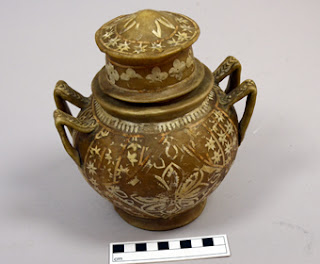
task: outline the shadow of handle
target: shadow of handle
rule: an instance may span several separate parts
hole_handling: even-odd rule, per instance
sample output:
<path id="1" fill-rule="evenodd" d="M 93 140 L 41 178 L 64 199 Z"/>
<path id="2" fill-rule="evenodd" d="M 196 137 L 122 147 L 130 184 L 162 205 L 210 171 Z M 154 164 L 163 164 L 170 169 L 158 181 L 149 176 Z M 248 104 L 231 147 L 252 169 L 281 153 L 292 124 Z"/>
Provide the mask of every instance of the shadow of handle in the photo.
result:
<path id="1" fill-rule="evenodd" d="M 254 109 L 256 100 L 257 90 L 255 83 L 251 80 L 247 80 L 240 84 L 241 65 L 237 59 L 231 56 L 224 60 L 213 74 L 215 79 L 215 83 L 218 85 L 225 77 L 229 76 L 229 79 L 227 87 L 225 91 L 225 95 L 220 100 L 223 108 L 227 111 L 237 102 L 243 98 L 247 96 L 246 104 L 243 116 L 240 121 L 238 125 L 238 130 L 239 146 L 244 138 L 247 129 Z"/>
<path id="2" fill-rule="evenodd" d="M 81 166 L 81 159 L 78 150 L 73 147 L 69 140 L 65 130 L 65 126 L 67 126 L 71 134 L 74 130 L 85 133 L 89 133 L 93 131 L 96 127 L 97 123 L 90 120 L 80 120 L 72 116 L 71 112 L 67 104 L 67 101 L 77 106 L 82 109 L 89 106 L 90 102 L 90 99 L 81 95 L 70 87 L 63 81 L 59 81 L 56 85 L 54 92 L 54 98 L 58 109 L 54 111 L 54 115 L 55 125 L 59 133 L 62 142 L 65 149 L 78 166 Z"/>

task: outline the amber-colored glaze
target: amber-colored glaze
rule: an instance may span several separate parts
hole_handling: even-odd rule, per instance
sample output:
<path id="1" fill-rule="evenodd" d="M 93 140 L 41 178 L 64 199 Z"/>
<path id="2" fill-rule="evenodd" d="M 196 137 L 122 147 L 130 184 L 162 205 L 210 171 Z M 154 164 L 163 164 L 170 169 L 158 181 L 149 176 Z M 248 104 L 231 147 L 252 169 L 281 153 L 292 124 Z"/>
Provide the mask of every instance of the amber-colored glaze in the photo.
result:
<path id="1" fill-rule="evenodd" d="M 106 65 L 97 73 L 92 82 L 92 97 L 84 97 L 72 89 L 63 80 L 57 83 L 54 93 L 55 101 L 58 109 L 54 112 L 55 123 L 65 149 L 79 167 L 88 183 L 102 196 L 112 202 L 120 216 L 130 224 L 148 230 L 168 230 L 188 224 L 200 215 L 205 205 L 207 196 L 217 188 L 229 170 L 235 158 L 238 147 L 242 141 L 254 108 L 256 97 L 256 87 L 252 79 L 240 83 L 241 64 L 233 57 L 228 57 L 213 73 L 199 61 L 194 58 L 191 45 L 196 41 L 199 35 L 199 28 L 194 21 L 183 15 L 163 11 L 143 10 L 133 14 L 121 16 L 103 25 L 96 33 L 96 41 L 99 47 L 106 55 Z M 247 96 L 247 101 L 244 114 L 239 123 L 233 104 Z M 69 102 L 81 108 L 77 117 L 73 117 L 66 103 Z M 219 83 L 229 75 L 229 81 L 225 91 L 220 90 Z M 70 131 L 74 140 L 71 145 L 65 131 L 65 125 Z"/>

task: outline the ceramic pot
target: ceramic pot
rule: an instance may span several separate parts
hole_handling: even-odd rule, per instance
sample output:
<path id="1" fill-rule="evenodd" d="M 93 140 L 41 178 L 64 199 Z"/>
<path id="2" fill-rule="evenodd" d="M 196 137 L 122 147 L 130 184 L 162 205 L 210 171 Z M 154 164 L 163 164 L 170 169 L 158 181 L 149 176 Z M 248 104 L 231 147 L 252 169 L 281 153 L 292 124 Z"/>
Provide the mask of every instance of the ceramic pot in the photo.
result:
<path id="1" fill-rule="evenodd" d="M 188 224 L 200 215 L 205 205 L 208 195 L 216 189 L 224 178 L 236 156 L 237 149 L 243 139 L 254 108 L 256 97 L 256 87 L 252 79 L 240 83 L 241 64 L 233 57 L 229 57 L 212 73 L 207 67 L 194 57 L 191 45 L 197 40 L 200 32 L 197 23 L 185 16 L 169 12 L 149 10 L 143 10 L 133 14 L 121 16 L 103 25 L 96 33 L 96 41 L 101 51 L 106 54 L 106 65 L 97 73 L 92 82 L 92 96 L 86 98 L 71 88 L 63 81 L 59 81 L 55 87 L 54 94 L 57 109 L 54 113 L 55 124 L 67 152 L 79 167 L 85 179 L 99 194 L 109 200 L 123 219 L 137 227 L 150 230 L 168 230 Z M 247 96 L 245 111 L 239 123 L 233 104 Z M 73 117 L 68 107 L 67 102 L 79 107 L 80 111 L 77 117 Z M 225 92 L 220 89 L 219 83 L 226 77 L 230 78 Z M 68 128 L 73 138 L 72 144 L 67 137 L 65 127 Z"/>

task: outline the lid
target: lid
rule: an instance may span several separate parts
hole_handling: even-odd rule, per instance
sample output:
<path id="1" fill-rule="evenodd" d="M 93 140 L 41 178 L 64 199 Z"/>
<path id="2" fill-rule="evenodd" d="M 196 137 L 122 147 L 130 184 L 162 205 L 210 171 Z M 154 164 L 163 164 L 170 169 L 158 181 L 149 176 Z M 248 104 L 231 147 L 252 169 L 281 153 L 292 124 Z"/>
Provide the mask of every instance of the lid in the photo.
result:
<path id="1" fill-rule="evenodd" d="M 183 15 L 164 11 L 147 10 L 143 10 L 132 14 L 120 16 L 104 24 L 96 33 L 96 42 L 101 51 L 105 53 L 114 60 L 120 59 L 124 59 L 132 61 L 138 60 L 138 61 L 147 59 L 149 61 L 158 60 L 162 58 L 170 56 L 192 45 L 198 38 L 200 31 L 198 25 L 191 19 Z"/>
<path id="2" fill-rule="evenodd" d="M 183 15 L 165 11 L 143 10 L 132 14 L 120 16 L 104 24 L 96 33 L 96 42 L 101 51 L 106 54 L 106 65 L 99 73 L 99 86 L 103 93 L 116 99 L 128 102 L 137 103 L 150 103 L 167 101 L 183 95 L 192 91 L 198 86 L 204 75 L 204 67 L 194 58 L 191 45 L 196 41 L 200 33 L 198 25 L 191 19 Z"/>

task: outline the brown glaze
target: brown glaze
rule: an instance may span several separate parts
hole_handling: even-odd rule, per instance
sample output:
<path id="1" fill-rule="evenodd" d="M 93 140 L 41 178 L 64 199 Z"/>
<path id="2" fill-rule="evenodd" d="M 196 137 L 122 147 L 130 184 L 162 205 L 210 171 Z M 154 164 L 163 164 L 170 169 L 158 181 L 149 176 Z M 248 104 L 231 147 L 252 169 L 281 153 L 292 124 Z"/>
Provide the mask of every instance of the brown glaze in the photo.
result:
<path id="1" fill-rule="evenodd" d="M 195 22 L 184 16 L 172 13 L 144 10 L 134 14 L 119 17 L 107 23 L 97 31 L 96 40 L 101 50 L 106 53 L 107 64 L 94 78 L 92 84 L 93 95 L 88 98 L 82 96 L 62 81 L 58 82 L 55 89 L 55 100 L 58 108 L 55 112 L 55 122 L 66 150 L 78 165 L 88 183 L 102 196 L 112 202 L 120 216 L 132 225 L 149 230 L 167 230 L 188 224 L 200 215 L 205 205 L 207 196 L 216 189 L 229 170 L 235 158 L 238 147 L 243 138 L 254 108 L 256 93 L 254 81 L 248 80 L 240 84 L 241 65 L 234 57 L 228 57 L 213 74 L 200 62 L 193 57 L 191 45 L 198 38 L 199 30 Z M 244 115 L 239 124 L 233 104 L 247 95 L 248 99 Z M 66 101 L 78 106 L 81 110 L 77 117 L 72 117 Z M 222 92 L 218 85 L 226 76 L 230 76 L 226 92 Z M 69 141 L 65 132 L 66 125 L 73 136 L 73 146 Z M 142 25 L 146 19 L 151 22 Z M 136 52 L 139 46 L 144 47 Z"/>

